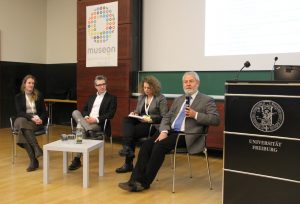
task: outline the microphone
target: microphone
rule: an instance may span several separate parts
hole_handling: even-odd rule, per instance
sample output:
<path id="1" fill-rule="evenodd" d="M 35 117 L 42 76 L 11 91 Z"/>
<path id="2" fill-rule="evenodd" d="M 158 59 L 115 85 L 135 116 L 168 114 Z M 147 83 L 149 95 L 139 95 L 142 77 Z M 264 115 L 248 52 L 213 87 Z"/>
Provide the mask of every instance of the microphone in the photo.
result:
<path id="1" fill-rule="evenodd" d="M 250 62 L 248 61 L 247 60 L 244 64 L 244 65 L 237 74 L 235 78 L 235 80 L 238 80 L 240 72 L 245 68 L 247 68 L 251 66 Z"/>
<path id="2" fill-rule="evenodd" d="M 274 73 L 276 61 L 278 60 L 278 59 L 277 55 L 274 59 L 273 70 L 272 68 L 271 75 L 271 80 L 273 80 Z"/>
<path id="3" fill-rule="evenodd" d="M 186 104 L 185 102 L 187 108 L 188 107 L 190 106 L 190 100 L 191 96 L 187 95 L 186 98 Z"/>

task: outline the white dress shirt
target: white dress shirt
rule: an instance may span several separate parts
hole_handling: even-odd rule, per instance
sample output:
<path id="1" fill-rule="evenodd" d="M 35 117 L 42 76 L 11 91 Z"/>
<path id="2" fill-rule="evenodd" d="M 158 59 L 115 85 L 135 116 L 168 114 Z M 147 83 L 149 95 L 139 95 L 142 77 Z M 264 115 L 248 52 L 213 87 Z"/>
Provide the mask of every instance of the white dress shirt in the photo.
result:
<path id="1" fill-rule="evenodd" d="M 98 123 L 99 123 L 99 119 L 98 121 L 100 107 L 103 100 L 104 96 L 106 92 L 99 94 L 97 91 L 97 96 L 93 104 L 93 105 L 92 109 L 89 115 L 90 117 L 95 118 L 96 118 L 97 122 Z"/>

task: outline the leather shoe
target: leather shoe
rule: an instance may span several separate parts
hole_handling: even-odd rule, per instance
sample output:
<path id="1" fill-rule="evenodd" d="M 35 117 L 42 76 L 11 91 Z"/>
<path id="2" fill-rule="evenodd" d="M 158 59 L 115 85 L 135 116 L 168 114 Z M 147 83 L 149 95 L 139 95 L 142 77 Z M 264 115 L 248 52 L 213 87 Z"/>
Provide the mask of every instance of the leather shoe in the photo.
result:
<path id="1" fill-rule="evenodd" d="M 136 181 L 137 182 L 134 182 L 130 183 L 132 182 L 119 183 L 119 185 L 118 185 L 121 189 L 132 192 L 140 192 L 146 189 L 141 183 Z"/>
<path id="2" fill-rule="evenodd" d="M 120 167 L 115 170 L 117 174 L 118 173 L 124 173 L 131 172 L 133 169 L 133 164 L 127 164 L 125 163 L 124 165 Z"/>
<path id="3" fill-rule="evenodd" d="M 125 190 L 130 191 L 132 187 L 132 184 L 131 186 L 129 182 L 125 182 L 123 183 L 119 183 L 118 185 L 121 189 Z"/>
<path id="4" fill-rule="evenodd" d="M 68 170 L 75 170 L 81 167 L 81 163 L 80 158 L 74 157 L 74 158 L 71 164 L 68 168 Z"/>

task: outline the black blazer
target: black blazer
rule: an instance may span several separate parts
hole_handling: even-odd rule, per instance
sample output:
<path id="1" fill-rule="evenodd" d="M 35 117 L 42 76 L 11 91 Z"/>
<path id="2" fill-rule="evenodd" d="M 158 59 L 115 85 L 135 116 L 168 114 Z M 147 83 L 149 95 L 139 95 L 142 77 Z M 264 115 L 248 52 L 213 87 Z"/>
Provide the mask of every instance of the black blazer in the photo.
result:
<path id="1" fill-rule="evenodd" d="M 17 117 L 23 117 L 28 119 L 26 120 L 31 120 L 33 116 L 32 114 L 27 114 L 26 111 L 26 99 L 25 94 L 23 91 L 15 96 L 15 104 L 17 115 Z M 44 101 L 43 95 L 40 93 L 38 98 L 36 102 L 35 100 L 35 103 L 37 114 L 41 119 L 43 121 L 43 125 L 47 123 L 47 114 Z"/>
<path id="2" fill-rule="evenodd" d="M 102 101 L 99 111 L 99 118 L 98 116 L 99 124 L 102 128 L 105 121 L 105 119 L 111 119 L 113 118 L 117 108 L 117 100 L 116 96 L 112 95 L 107 92 L 106 92 Z M 83 117 L 88 116 L 89 116 L 93 106 L 93 104 L 97 96 L 98 95 L 93 95 L 89 97 L 89 98 L 83 109 L 82 114 Z"/>

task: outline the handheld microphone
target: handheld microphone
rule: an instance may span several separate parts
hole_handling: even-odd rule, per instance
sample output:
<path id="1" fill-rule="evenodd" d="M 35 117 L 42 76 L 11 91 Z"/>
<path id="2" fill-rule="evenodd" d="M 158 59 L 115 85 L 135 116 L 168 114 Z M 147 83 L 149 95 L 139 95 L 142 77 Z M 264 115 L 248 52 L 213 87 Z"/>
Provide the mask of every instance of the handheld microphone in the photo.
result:
<path id="1" fill-rule="evenodd" d="M 244 66 L 240 69 L 235 78 L 235 80 L 238 80 L 240 72 L 245 68 L 247 68 L 251 66 L 250 62 L 248 61 L 247 60 L 244 64 Z"/>
<path id="2" fill-rule="evenodd" d="M 273 70 L 272 68 L 271 75 L 271 80 L 273 80 L 274 73 L 276 61 L 278 60 L 278 59 L 277 55 L 274 59 Z"/>
<path id="3" fill-rule="evenodd" d="M 190 98 L 192 97 L 187 95 L 186 98 L 186 104 L 185 102 L 187 108 L 188 107 L 190 106 Z"/>

